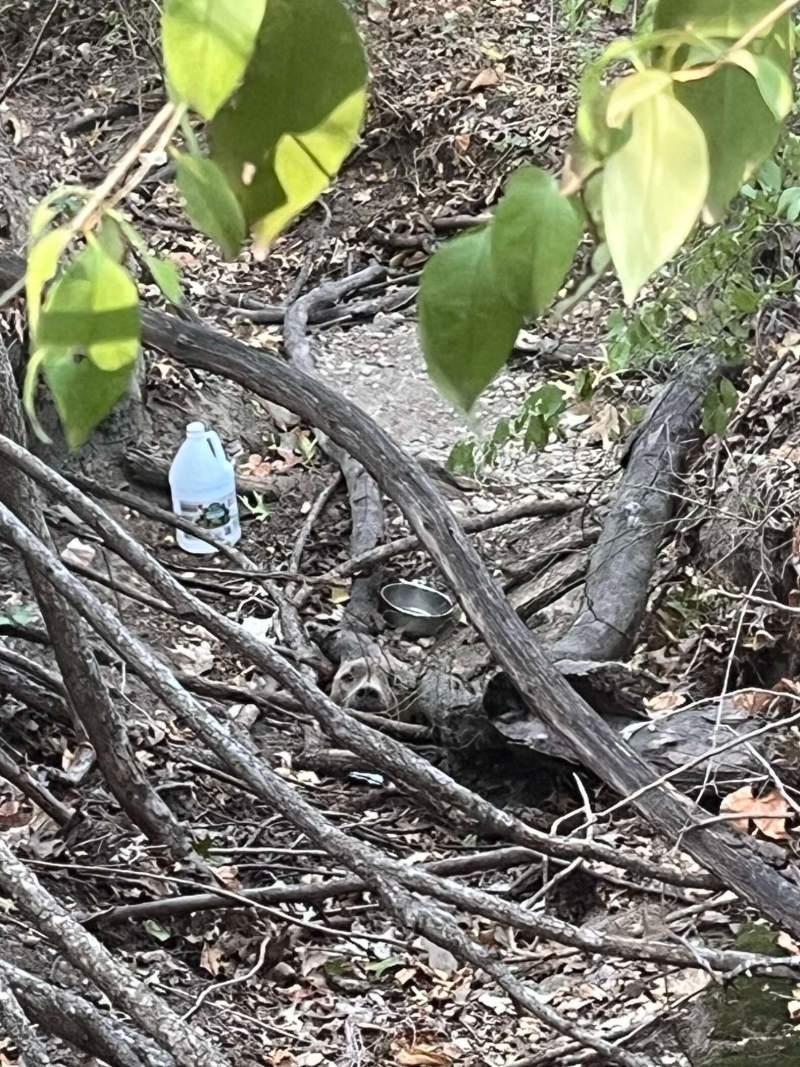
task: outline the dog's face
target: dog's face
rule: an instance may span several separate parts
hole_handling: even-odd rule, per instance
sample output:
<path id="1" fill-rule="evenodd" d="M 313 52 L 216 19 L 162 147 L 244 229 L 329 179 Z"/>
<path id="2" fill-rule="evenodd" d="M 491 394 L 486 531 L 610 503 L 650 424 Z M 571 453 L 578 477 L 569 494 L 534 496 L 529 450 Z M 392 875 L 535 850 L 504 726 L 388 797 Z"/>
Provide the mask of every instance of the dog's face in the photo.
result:
<path id="1" fill-rule="evenodd" d="M 373 661 L 364 658 L 344 659 L 340 664 L 332 683 L 331 698 L 342 707 L 376 713 L 385 713 L 394 706 L 394 697 L 387 672 Z"/>

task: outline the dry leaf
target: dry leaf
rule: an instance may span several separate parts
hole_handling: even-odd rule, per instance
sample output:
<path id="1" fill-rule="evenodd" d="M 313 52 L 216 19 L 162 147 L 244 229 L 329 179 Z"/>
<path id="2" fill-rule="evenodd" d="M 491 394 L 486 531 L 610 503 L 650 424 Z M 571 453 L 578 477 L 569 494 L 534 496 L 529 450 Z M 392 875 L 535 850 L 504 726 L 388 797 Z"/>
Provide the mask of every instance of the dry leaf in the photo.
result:
<path id="1" fill-rule="evenodd" d="M 214 657 L 209 640 L 204 640 L 196 644 L 175 646 L 172 651 L 174 660 L 178 668 L 189 674 L 198 675 L 206 673 L 214 667 Z"/>
<path id="2" fill-rule="evenodd" d="M 743 817 L 730 820 L 730 826 L 746 834 L 749 830 L 751 821 L 760 832 L 773 840 L 785 840 L 789 837 L 786 828 L 786 821 L 793 813 L 784 798 L 776 788 L 758 797 L 753 797 L 751 786 L 744 786 L 725 797 L 720 804 L 720 812 L 741 812 Z"/>
<path id="3" fill-rule="evenodd" d="M 777 946 L 783 949 L 790 955 L 796 955 L 800 954 L 800 946 L 790 935 L 781 930 L 776 939 Z"/>
<path id="4" fill-rule="evenodd" d="M 284 1049 L 276 1049 L 269 1054 L 269 1063 L 274 1067 L 297 1067 L 297 1061 L 293 1054 L 288 1050 Z"/>
<path id="5" fill-rule="evenodd" d="M 77 538 L 73 538 L 61 552 L 61 560 L 68 564 L 75 564 L 85 566 L 89 566 L 92 562 L 96 553 L 96 547 L 86 543 Z"/>
<path id="6" fill-rule="evenodd" d="M 672 691 L 668 691 L 643 700 L 645 707 L 652 713 L 654 717 L 674 710 L 684 704 L 687 696 L 683 693 Z"/>
<path id="7" fill-rule="evenodd" d="M 201 953 L 200 966 L 216 978 L 222 966 L 224 955 L 222 950 L 218 944 L 212 944 L 204 941 Z"/>
<path id="8" fill-rule="evenodd" d="M 480 88 L 496 86 L 499 82 L 499 76 L 494 68 L 488 67 L 479 72 L 473 80 L 469 87 L 470 92 Z"/>
<path id="9" fill-rule="evenodd" d="M 367 16 L 370 21 L 377 22 L 382 22 L 389 18 L 390 14 L 390 0 L 368 0 L 367 5 Z"/>
<path id="10" fill-rule="evenodd" d="M 746 711 L 754 715 L 760 714 L 767 710 L 774 698 L 774 694 L 753 690 L 749 690 L 737 693 L 733 697 L 734 706 L 739 709 Z"/>
<path id="11" fill-rule="evenodd" d="M 401 1049 L 396 1055 L 396 1063 L 405 1067 L 450 1067 L 452 1061 L 449 1056 L 429 1045 L 416 1045 L 408 1049 Z"/>
<path id="12" fill-rule="evenodd" d="M 618 410 L 611 404 L 605 404 L 599 413 L 595 422 L 595 428 L 601 437 L 603 450 L 607 451 L 611 449 L 614 442 L 620 438 L 620 420 Z"/>

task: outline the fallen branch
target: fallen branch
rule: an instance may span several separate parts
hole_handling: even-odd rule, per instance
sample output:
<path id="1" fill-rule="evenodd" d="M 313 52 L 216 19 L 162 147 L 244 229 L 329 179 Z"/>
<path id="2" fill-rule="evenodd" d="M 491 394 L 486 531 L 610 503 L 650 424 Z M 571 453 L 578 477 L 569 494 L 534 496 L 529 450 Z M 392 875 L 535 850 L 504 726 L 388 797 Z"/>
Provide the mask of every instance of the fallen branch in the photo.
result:
<path id="1" fill-rule="evenodd" d="M 538 851 L 563 859 L 591 858 L 669 883 L 704 888 L 718 884 L 706 875 L 691 874 L 660 865 L 594 842 L 555 838 L 528 825 L 461 786 L 400 743 L 379 734 L 339 708 L 268 645 L 191 594 L 109 515 L 62 477 L 16 444 L 0 435 L 0 454 L 64 500 L 75 513 L 93 526 L 116 552 L 161 594 L 212 633 L 268 674 L 278 679 L 303 708 L 313 715 L 331 737 L 403 782 L 429 803 L 435 801 L 445 807 L 452 805 L 464 812 L 480 832 L 506 837 Z M 73 581 L 66 568 L 58 562 L 57 572 L 66 576 L 66 587 L 85 597 L 90 596 L 85 587 Z M 129 662 L 132 669 L 142 676 L 136 657 Z"/>
<path id="2" fill-rule="evenodd" d="M 60 827 L 67 827 L 72 821 L 75 816 L 75 811 L 52 795 L 46 786 L 34 779 L 31 774 L 22 768 L 0 748 L 0 777 L 15 786 L 31 801 L 54 820 Z"/>
<path id="3" fill-rule="evenodd" d="M 14 1042 L 27 1067 L 52 1067 L 53 1062 L 43 1042 L 32 1026 L 7 980 L 5 975 L 0 968 L 0 1030 Z"/>
<path id="4" fill-rule="evenodd" d="M 687 454 L 701 436 L 699 424 L 703 401 L 722 368 L 716 356 L 705 355 L 691 360 L 657 397 L 629 445 L 623 482 L 604 522 L 598 542 L 591 556 L 582 609 L 568 631 L 553 649 L 554 659 L 611 661 L 627 657 L 637 637 L 649 595 L 650 581 L 660 547 L 674 515 L 680 476 Z"/>
<path id="5" fill-rule="evenodd" d="M 87 1055 L 100 1057 L 112 1067 L 175 1067 L 175 1060 L 169 1053 L 161 1049 L 141 1032 L 137 1032 L 121 1019 L 101 1010 L 84 998 L 60 988 L 26 970 L 0 959 L 0 973 L 11 986 L 22 1003 L 28 1015 L 37 1020 L 42 1029 L 62 1039 Z"/>
<path id="6" fill-rule="evenodd" d="M 121 965 L 101 943 L 72 919 L 67 911 L 41 884 L 0 838 L 0 888 L 53 944 L 58 947 L 69 961 L 96 984 L 100 989 L 166 1051 L 173 1055 L 178 1067 L 196 1067 L 200 1064 L 217 1064 L 227 1067 L 231 1062 L 199 1032 L 184 1025 L 173 1011 L 128 969 Z"/>
<path id="7" fill-rule="evenodd" d="M 485 532 L 523 519 L 565 514 L 584 506 L 580 500 L 543 500 L 537 497 L 527 497 L 488 514 L 469 516 L 461 521 L 461 528 L 468 533 Z M 319 577 L 318 581 L 342 579 L 371 569 L 382 564 L 395 556 L 419 548 L 420 542 L 415 533 L 376 547 L 352 558 Z"/>
<path id="8" fill-rule="evenodd" d="M 469 939 L 447 911 L 417 899 L 404 885 L 409 871 L 371 847 L 347 836 L 319 813 L 191 697 L 179 687 L 171 671 L 81 584 L 60 562 L 6 507 L 0 504 L 0 529 L 31 565 L 46 578 L 129 664 L 136 663 L 147 685 L 218 754 L 222 755 L 229 768 L 305 833 L 337 857 L 377 891 L 386 910 L 407 928 L 420 934 L 491 976 L 515 1003 L 552 1028 L 605 1055 L 609 1061 L 627 1067 L 653 1067 L 652 1061 L 642 1056 L 620 1052 L 602 1038 L 570 1022 L 547 1005 L 486 950 Z M 141 567 L 160 579 L 155 588 L 169 588 L 177 602 L 189 595 L 120 528 L 101 513 L 106 524 L 116 526 L 116 535 L 125 556 L 137 556 Z M 16 880 L 5 877 L 3 866 L 10 870 L 13 857 L 0 841 L 0 887 L 7 888 L 13 881 L 18 891 L 24 887 L 21 876 L 28 874 L 22 864 L 16 864 Z M 284 663 L 297 690 L 310 688 L 306 679 Z M 152 1020 L 150 1032 L 160 1043 L 164 1032 Z M 87 957 L 76 950 L 74 963 L 88 966 Z M 172 1048 L 181 1066 L 180 1049 L 177 1042 Z M 422 873 L 413 872 L 415 890 Z M 351 728 L 368 729 L 350 719 Z M 63 946 L 77 948 L 62 936 Z M 15 447 L 6 440 L 3 447 Z M 126 1008 L 130 1011 L 126 990 Z M 65 924 L 58 927 L 64 934 Z"/>

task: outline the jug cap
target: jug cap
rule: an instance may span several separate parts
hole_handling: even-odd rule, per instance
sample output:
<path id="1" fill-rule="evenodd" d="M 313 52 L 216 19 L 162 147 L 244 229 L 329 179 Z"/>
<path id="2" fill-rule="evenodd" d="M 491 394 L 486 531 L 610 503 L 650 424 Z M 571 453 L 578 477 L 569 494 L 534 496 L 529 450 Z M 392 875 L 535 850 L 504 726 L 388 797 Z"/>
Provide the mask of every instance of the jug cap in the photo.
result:
<path id="1" fill-rule="evenodd" d="M 195 436 L 205 432 L 205 426 L 203 422 L 199 421 L 193 421 L 186 425 L 186 436 Z"/>

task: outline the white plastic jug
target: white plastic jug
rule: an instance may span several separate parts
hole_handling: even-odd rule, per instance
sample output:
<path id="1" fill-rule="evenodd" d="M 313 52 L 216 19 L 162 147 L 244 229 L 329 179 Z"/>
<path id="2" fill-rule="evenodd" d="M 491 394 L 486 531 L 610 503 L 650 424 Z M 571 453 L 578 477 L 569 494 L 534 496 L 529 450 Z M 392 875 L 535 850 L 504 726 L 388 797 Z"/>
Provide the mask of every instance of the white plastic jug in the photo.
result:
<path id="1" fill-rule="evenodd" d="M 209 531 L 215 540 L 232 545 L 240 541 L 241 533 L 233 465 L 227 458 L 217 433 L 206 429 L 202 422 L 192 422 L 186 426 L 186 436 L 173 461 L 169 474 L 173 510 L 176 515 Z M 180 530 L 176 530 L 176 539 L 180 548 L 189 553 L 202 555 L 217 552 L 216 547 Z"/>

